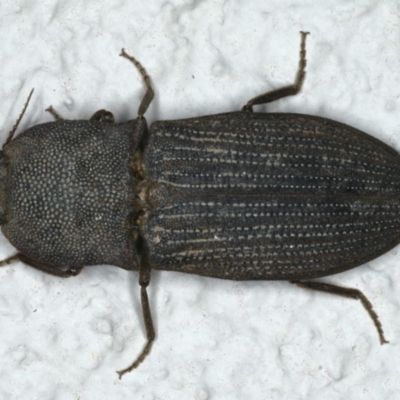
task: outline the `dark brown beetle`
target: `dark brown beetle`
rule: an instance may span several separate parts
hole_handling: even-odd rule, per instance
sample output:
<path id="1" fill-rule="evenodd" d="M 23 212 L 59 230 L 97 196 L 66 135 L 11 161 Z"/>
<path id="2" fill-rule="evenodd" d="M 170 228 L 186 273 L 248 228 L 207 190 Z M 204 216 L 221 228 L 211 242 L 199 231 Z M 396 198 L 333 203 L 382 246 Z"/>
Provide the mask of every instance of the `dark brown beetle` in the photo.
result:
<path id="1" fill-rule="evenodd" d="M 62 277 L 77 275 L 85 265 L 111 264 L 128 270 L 138 270 L 144 319 L 148 342 L 134 364 L 118 373 L 120 377 L 138 366 L 148 354 L 155 336 L 146 289 L 149 283 L 151 269 L 171 270 L 231 280 L 287 280 L 300 286 L 360 300 L 373 320 L 382 343 L 387 343 L 380 322 L 369 301 L 359 290 L 304 280 L 330 275 L 353 268 L 379 256 L 400 243 L 400 155 L 388 146 L 363 132 L 338 122 L 310 115 L 252 113 L 253 107 L 299 93 L 305 77 L 305 42 L 307 33 L 302 32 L 299 68 L 294 84 L 261 95 L 251 100 L 238 112 L 179 120 L 154 122 L 149 131 L 143 116 L 154 97 L 150 79 L 139 62 L 122 51 L 122 55 L 134 63 L 144 79 L 147 90 L 139 108 L 137 120 L 115 124 L 111 113 L 101 110 L 88 121 L 65 121 L 49 108 L 58 121 L 35 126 L 12 138 L 27 105 L 5 143 L 1 156 L 0 215 L 3 233 L 20 253 L 3 261 L 1 265 L 20 260 L 42 271 Z"/>

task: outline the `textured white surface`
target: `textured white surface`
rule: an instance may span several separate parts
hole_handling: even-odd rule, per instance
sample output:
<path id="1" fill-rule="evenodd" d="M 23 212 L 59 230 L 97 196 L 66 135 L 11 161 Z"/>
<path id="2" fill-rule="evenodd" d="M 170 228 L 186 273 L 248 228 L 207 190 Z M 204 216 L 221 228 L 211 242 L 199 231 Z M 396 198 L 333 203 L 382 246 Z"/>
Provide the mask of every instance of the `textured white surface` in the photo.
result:
<path id="1" fill-rule="evenodd" d="M 140 368 L 118 381 L 115 371 L 130 364 L 145 343 L 136 273 L 108 266 L 86 268 L 78 277 L 64 280 L 45 275 L 20 263 L 0 268 L 0 399 L 275 399 L 399 399 L 400 263 L 396 249 L 371 263 L 323 281 L 361 289 L 371 299 L 391 343 L 381 347 L 373 324 L 359 302 L 302 290 L 285 282 L 228 282 L 168 272 L 153 272 L 149 294 L 158 336 L 150 356 Z M 53 1 L 5 0 L 0 6 L 0 63 L 1 67 L 0 110 L 1 141 L 12 127 L 32 86 L 36 91 L 19 130 L 52 119 L 42 111 L 51 104 L 67 119 L 89 118 L 98 108 L 112 109 L 118 121 L 134 118 L 144 89 L 135 69 L 118 55 L 122 46 L 141 60 L 151 76 L 157 97 L 147 115 L 148 122 L 237 110 L 252 96 L 292 82 L 297 68 L 300 30 L 309 30 L 307 78 L 301 95 L 268 105 L 270 111 L 311 113 L 345 122 L 367 132 L 400 150 L 400 126 L 398 120 L 400 88 L 400 7 L 398 1 L 305 0 L 169 1 Z M 0 237 L 0 257 L 16 252 L 4 237 Z"/>

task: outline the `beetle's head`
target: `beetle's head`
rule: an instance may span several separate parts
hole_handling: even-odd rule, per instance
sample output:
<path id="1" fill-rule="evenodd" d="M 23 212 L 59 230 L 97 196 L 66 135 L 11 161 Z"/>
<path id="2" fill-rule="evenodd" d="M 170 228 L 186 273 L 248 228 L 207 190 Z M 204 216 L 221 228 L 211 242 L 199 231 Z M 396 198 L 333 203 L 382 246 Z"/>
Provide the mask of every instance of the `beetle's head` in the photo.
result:
<path id="1" fill-rule="evenodd" d="M 3 225 L 5 221 L 6 199 L 6 184 L 7 168 L 5 160 L 4 152 L 0 150 L 0 225 Z"/>

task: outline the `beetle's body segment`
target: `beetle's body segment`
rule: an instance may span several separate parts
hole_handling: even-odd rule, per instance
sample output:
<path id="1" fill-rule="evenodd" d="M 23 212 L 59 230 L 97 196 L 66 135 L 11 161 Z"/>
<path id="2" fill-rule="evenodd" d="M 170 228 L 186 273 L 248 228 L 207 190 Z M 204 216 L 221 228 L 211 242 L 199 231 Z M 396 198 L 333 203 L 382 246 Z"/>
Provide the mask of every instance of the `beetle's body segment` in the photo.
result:
<path id="1" fill-rule="evenodd" d="M 16 248 L 34 260 L 59 268 L 106 264 L 114 265 L 127 269 L 137 269 L 137 256 L 130 218 L 133 213 L 133 188 L 134 180 L 129 165 L 143 133 L 140 129 L 134 138 L 138 121 L 132 121 L 121 124 L 105 124 L 88 121 L 59 121 L 37 125 L 27 130 L 4 146 L 4 161 L 0 174 L 7 178 L 2 182 L 4 200 L 1 206 L 5 215 L 5 222 L 2 226 L 3 233 Z"/>
<path id="2" fill-rule="evenodd" d="M 286 114 L 265 114 L 241 112 L 174 121 L 158 121 L 151 126 L 150 135 L 143 162 L 144 175 L 148 181 L 148 210 L 144 215 L 141 231 L 152 268 L 180 271 L 227 279 L 283 279 L 288 280 L 314 278 L 343 271 L 375 258 L 400 242 L 400 156 L 387 145 L 360 131 L 335 121 L 306 115 Z"/>
<path id="3" fill-rule="evenodd" d="M 113 114 L 101 109 L 88 121 L 65 121 L 50 107 L 57 122 L 39 125 L 29 129 L 14 139 L 13 135 L 26 108 L 26 104 L 0 153 L 0 220 L 4 234 L 20 252 L 0 262 L 0 266 L 19 260 L 45 272 L 62 277 L 77 275 L 85 265 L 110 264 L 129 270 L 138 269 L 143 315 L 148 341 L 137 359 L 127 368 L 118 372 L 119 377 L 137 367 L 149 354 L 155 335 L 146 288 L 150 282 L 151 269 L 171 270 L 226 279 L 245 280 L 261 279 L 270 280 L 284 279 L 303 287 L 360 300 L 376 325 L 381 343 L 386 343 L 381 324 L 370 302 L 359 290 L 303 280 L 329 275 L 355 267 L 380 255 L 400 242 L 400 155 L 377 139 L 339 122 L 313 116 L 296 114 L 257 114 L 251 112 L 254 105 L 267 103 L 299 92 L 305 77 L 305 42 L 307 33 L 302 32 L 299 67 L 294 84 L 254 97 L 238 112 L 180 120 L 155 122 L 148 131 L 144 115 L 154 96 L 149 77 L 140 63 L 122 50 L 121 54 L 138 68 L 147 88 L 135 120 L 115 125 Z"/>

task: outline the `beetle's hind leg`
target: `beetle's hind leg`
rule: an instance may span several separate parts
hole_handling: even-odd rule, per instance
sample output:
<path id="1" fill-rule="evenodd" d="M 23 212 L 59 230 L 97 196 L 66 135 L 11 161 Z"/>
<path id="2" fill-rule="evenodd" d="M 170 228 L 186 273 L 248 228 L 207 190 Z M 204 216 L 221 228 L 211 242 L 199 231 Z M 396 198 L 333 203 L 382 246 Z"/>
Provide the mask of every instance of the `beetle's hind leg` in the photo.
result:
<path id="1" fill-rule="evenodd" d="M 267 92 L 255 97 L 247 102 L 247 103 L 242 109 L 242 111 L 253 111 L 253 106 L 259 104 L 263 104 L 267 103 L 289 96 L 298 94 L 300 91 L 304 82 L 306 74 L 305 70 L 307 61 L 306 60 L 306 36 L 310 33 L 301 31 L 301 39 L 300 54 L 299 65 L 295 80 L 293 84 Z"/>
<path id="2" fill-rule="evenodd" d="M 146 331 L 147 341 L 142 351 L 133 363 L 128 367 L 122 370 L 118 371 L 119 379 L 126 373 L 127 373 L 138 367 L 145 359 L 150 352 L 153 343 L 155 338 L 155 332 L 153 323 L 151 313 L 149 302 L 146 289 L 150 282 L 150 278 L 151 270 L 146 254 L 143 254 L 141 259 L 139 271 L 139 283 L 141 287 L 141 300 L 143 316 Z"/>
<path id="3" fill-rule="evenodd" d="M 40 262 L 33 260 L 26 256 L 21 253 L 17 253 L 17 254 L 6 259 L 0 261 L 0 267 L 8 265 L 16 261 L 20 261 L 36 269 L 46 273 L 52 275 L 59 277 L 66 278 L 78 275 L 84 267 L 72 267 L 64 271 L 50 265 Z"/>
<path id="4" fill-rule="evenodd" d="M 300 281 L 291 281 L 291 283 L 295 284 L 300 287 L 313 290 L 319 291 L 357 300 L 360 300 L 362 304 L 366 310 L 373 321 L 378 333 L 381 344 L 389 343 L 386 339 L 384 335 L 383 329 L 380 321 L 371 303 L 368 299 L 362 292 L 357 289 L 351 288 L 347 288 L 325 283 L 320 282 Z"/>

